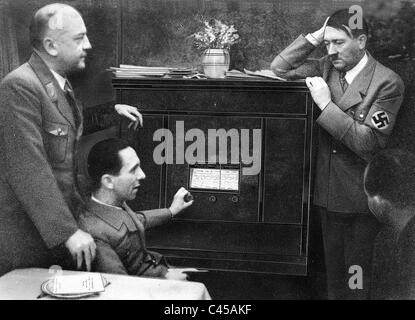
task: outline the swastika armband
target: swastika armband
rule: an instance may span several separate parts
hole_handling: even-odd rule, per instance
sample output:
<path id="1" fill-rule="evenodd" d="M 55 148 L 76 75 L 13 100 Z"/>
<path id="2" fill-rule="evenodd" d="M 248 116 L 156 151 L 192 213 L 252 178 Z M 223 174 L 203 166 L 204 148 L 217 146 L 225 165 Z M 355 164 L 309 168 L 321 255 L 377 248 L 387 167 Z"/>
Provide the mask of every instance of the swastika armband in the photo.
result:
<path id="1" fill-rule="evenodd" d="M 384 130 L 387 129 L 390 124 L 390 120 L 388 114 L 384 111 L 376 111 L 371 117 L 371 121 L 374 126 L 378 129 L 380 130 Z"/>
<path id="2" fill-rule="evenodd" d="M 370 110 L 365 120 L 366 125 L 368 125 L 373 128 L 385 134 L 390 134 L 393 128 L 396 116 L 393 114 L 384 110 L 376 108 L 375 110 Z"/>

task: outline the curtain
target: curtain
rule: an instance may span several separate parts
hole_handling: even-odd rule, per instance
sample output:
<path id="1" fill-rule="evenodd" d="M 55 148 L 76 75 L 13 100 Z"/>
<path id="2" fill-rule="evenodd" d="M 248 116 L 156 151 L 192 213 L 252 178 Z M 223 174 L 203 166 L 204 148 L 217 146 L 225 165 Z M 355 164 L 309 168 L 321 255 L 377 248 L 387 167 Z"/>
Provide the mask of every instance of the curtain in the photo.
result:
<path id="1" fill-rule="evenodd" d="M 11 16 L 8 1 L 4 0 L 0 0 L 0 80 L 11 71 L 16 68 L 19 64 L 18 50 L 17 45 L 15 29 Z"/>

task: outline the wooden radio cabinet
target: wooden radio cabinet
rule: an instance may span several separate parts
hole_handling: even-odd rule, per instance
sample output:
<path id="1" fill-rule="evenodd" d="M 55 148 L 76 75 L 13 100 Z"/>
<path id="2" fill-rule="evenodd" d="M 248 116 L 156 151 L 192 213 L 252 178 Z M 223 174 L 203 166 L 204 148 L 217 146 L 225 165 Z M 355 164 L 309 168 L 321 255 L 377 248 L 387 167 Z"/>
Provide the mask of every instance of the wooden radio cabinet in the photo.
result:
<path id="1" fill-rule="evenodd" d="M 313 102 L 303 81 L 283 82 L 265 79 L 242 80 L 216 79 L 125 79 L 113 78 L 117 102 L 138 106 L 144 117 L 144 126 L 136 131 L 127 128 L 126 123 L 122 124 L 121 135 L 130 141 L 136 150 L 146 176 L 135 200 L 130 204 L 135 210 L 169 207 L 176 191 L 182 186 L 190 190 L 194 198 L 193 205 L 175 217 L 171 223 L 146 231 L 147 245 L 150 249 L 163 253 L 173 265 L 197 267 L 215 270 L 227 270 L 298 275 L 307 275 L 307 255 L 313 171 Z M 210 134 L 220 132 L 225 135 L 226 149 L 220 150 L 220 137 L 212 140 Z M 160 157 L 164 157 L 165 163 L 160 163 Z"/>

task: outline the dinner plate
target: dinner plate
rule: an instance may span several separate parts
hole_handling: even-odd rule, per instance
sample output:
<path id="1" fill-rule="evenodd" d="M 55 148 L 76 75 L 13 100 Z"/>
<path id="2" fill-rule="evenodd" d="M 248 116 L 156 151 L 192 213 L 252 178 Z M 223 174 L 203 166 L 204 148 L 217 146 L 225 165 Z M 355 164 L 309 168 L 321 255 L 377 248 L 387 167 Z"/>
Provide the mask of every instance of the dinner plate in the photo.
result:
<path id="1" fill-rule="evenodd" d="M 86 297 L 94 295 L 99 294 L 99 292 L 89 292 L 85 293 L 69 294 L 57 294 L 53 293 L 53 279 L 50 279 L 42 283 L 41 288 L 41 289 L 43 293 L 53 297 L 65 299 L 74 299 Z M 103 283 L 104 288 L 109 284 L 105 277 L 102 277 Z"/>

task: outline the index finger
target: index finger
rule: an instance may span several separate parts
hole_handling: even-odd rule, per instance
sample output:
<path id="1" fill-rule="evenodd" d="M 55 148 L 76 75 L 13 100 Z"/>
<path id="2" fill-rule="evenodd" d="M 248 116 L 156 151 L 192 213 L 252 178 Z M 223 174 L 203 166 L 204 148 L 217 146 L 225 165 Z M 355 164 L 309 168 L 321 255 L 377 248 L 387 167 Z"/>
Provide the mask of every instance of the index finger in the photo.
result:
<path id="1" fill-rule="evenodd" d="M 95 241 L 94 244 L 93 242 L 89 248 L 91 255 L 91 260 L 93 261 L 95 259 L 96 253 L 96 246 Z"/>
<path id="2" fill-rule="evenodd" d="M 130 113 L 134 114 L 138 119 L 141 126 L 143 125 L 143 119 L 142 114 L 138 111 L 136 107 L 132 107 L 130 110 Z"/>
<path id="3" fill-rule="evenodd" d="M 137 121 L 137 118 L 132 115 L 132 114 L 127 111 L 123 111 L 122 114 L 128 118 L 133 121 Z"/>
<path id="4" fill-rule="evenodd" d="M 85 249 L 83 253 L 84 253 L 85 262 L 87 270 L 88 271 L 92 270 L 91 269 L 91 255 L 89 247 Z"/>
<path id="5" fill-rule="evenodd" d="M 180 187 L 178 191 L 177 192 L 178 194 L 182 194 L 188 191 L 183 187 Z"/>
<path id="6" fill-rule="evenodd" d="M 139 111 L 137 116 L 139 120 L 140 124 L 140 126 L 143 126 L 143 117 L 141 113 Z"/>
<path id="7" fill-rule="evenodd" d="M 76 254 L 77 262 L 77 268 L 78 270 L 81 269 L 82 264 L 83 260 L 83 256 L 82 251 L 78 251 Z"/>

